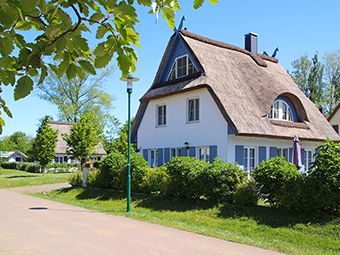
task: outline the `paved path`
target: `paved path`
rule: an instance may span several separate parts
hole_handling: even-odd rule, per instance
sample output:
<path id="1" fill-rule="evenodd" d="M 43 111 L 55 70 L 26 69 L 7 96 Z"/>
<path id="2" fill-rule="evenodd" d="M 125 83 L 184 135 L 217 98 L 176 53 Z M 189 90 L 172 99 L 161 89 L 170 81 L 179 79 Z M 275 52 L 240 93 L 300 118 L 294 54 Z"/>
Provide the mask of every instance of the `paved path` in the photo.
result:
<path id="1" fill-rule="evenodd" d="M 243 255 L 247 254 L 258 255 L 273 255 L 279 253 L 221 240 L 153 224 L 131 219 L 126 217 L 109 215 L 102 213 L 18 193 L 18 189 L 0 189 L 0 255 L 15 254 L 116 254 L 136 254 L 140 255 L 167 254 L 193 254 L 197 255 L 204 254 Z"/>

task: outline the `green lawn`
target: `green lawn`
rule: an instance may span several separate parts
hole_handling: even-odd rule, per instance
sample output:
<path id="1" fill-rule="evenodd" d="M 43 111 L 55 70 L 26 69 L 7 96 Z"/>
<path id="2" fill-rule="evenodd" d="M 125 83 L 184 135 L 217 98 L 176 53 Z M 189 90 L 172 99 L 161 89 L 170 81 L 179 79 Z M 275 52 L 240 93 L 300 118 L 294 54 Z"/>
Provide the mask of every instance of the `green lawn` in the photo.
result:
<path id="1" fill-rule="evenodd" d="M 27 186 L 47 184 L 68 182 L 68 181 L 70 174 L 68 173 L 57 173 L 45 174 L 45 176 L 42 175 L 44 174 L 38 173 L 31 173 L 23 171 L 17 170 L 1 169 L 0 172 L 0 188 L 7 188 Z"/>
<path id="2" fill-rule="evenodd" d="M 126 196 L 121 193 L 112 191 L 75 188 L 52 191 L 48 196 L 41 194 L 36 194 L 37 196 L 111 214 L 122 215 L 136 219 L 151 222 L 210 236 L 290 254 L 340 254 L 340 217 L 321 214 L 307 214 L 276 209 L 262 206 L 248 207 L 233 205 L 223 205 L 212 207 L 205 201 L 186 200 L 157 196 L 132 195 L 131 212 L 126 213 Z"/>

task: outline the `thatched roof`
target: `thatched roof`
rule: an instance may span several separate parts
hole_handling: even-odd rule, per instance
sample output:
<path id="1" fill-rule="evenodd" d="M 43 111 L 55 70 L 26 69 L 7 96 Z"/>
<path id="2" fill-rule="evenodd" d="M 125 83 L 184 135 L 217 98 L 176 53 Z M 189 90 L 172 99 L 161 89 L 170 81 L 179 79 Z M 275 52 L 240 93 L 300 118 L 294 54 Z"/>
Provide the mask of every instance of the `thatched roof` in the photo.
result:
<path id="1" fill-rule="evenodd" d="M 145 107 L 148 101 L 154 99 L 205 87 L 212 96 L 225 119 L 232 129 L 235 135 L 241 136 L 264 137 L 282 139 L 293 139 L 294 135 L 298 135 L 300 140 L 323 141 L 327 137 L 335 141 L 340 141 L 340 137 L 336 133 L 328 122 L 315 106 L 303 93 L 294 82 L 286 71 L 282 68 L 277 59 L 259 54 L 255 55 L 248 51 L 235 46 L 202 37 L 184 30 L 180 30 L 179 35 L 183 41 L 194 60 L 199 66 L 200 72 L 184 78 L 162 83 L 159 80 L 174 41 L 176 37 L 175 34 L 171 37 L 152 86 L 140 100 L 141 104 L 136 116 L 136 120 L 133 126 L 133 132 L 137 129 Z M 273 103 L 278 96 L 288 96 L 295 106 L 300 122 L 292 122 L 272 120 L 267 117 Z"/>
<path id="2" fill-rule="evenodd" d="M 56 155 L 65 155 L 68 147 L 67 146 L 66 142 L 63 139 L 61 135 L 62 134 L 67 133 L 65 134 L 70 134 L 70 130 L 72 125 L 76 123 L 67 122 L 51 121 L 50 123 L 51 127 L 55 130 L 58 130 L 58 138 L 56 150 Z M 107 153 L 105 151 L 101 142 L 98 142 L 100 143 L 96 146 L 96 150 L 94 154 L 94 155 L 103 156 L 107 155 Z"/>

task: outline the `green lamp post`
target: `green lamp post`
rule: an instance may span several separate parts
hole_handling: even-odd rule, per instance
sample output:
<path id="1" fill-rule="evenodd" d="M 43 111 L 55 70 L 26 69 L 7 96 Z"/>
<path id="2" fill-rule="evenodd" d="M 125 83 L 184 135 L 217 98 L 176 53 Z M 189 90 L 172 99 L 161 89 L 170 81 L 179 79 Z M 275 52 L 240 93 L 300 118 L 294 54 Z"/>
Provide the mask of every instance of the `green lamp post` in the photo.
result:
<path id="1" fill-rule="evenodd" d="M 120 78 L 120 80 L 128 82 L 127 83 L 128 105 L 128 177 L 127 175 L 128 179 L 127 200 L 127 212 L 130 212 L 131 189 L 131 142 L 131 122 L 130 113 L 132 87 L 132 82 L 139 81 L 139 78 L 134 77 L 131 75 L 129 75 L 125 78 Z"/>

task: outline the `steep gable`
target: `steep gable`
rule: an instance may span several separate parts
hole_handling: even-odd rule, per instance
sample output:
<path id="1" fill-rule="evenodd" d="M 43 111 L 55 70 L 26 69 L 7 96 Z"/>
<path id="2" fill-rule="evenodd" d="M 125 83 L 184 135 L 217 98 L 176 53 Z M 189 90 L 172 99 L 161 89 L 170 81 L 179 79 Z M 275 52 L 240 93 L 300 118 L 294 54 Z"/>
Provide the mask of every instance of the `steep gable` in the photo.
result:
<path id="1" fill-rule="evenodd" d="M 278 63 L 277 59 L 259 54 L 255 55 L 249 51 L 238 47 L 199 36 L 181 29 L 178 35 L 181 39 L 187 50 L 195 59 L 195 63 L 198 63 L 200 72 L 182 79 L 164 82 L 162 72 L 168 64 L 175 35 L 171 38 L 152 86 L 141 99 L 141 104 L 133 128 L 136 132 L 143 115 L 147 102 L 154 99 L 205 87 L 212 96 L 225 119 L 235 135 L 241 136 L 264 137 L 282 139 L 291 139 L 297 134 L 301 140 L 322 141 L 327 137 L 338 142 L 339 138 L 331 126 L 314 105 L 301 91 L 288 74 Z M 268 118 L 268 114 L 274 101 L 280 97 L 287 97 L 293 103 L 299 121 L 293 122 L 272 120 Z"/>

